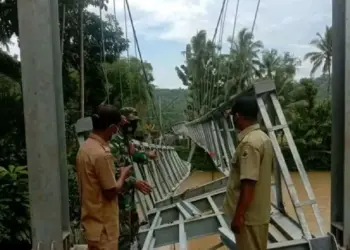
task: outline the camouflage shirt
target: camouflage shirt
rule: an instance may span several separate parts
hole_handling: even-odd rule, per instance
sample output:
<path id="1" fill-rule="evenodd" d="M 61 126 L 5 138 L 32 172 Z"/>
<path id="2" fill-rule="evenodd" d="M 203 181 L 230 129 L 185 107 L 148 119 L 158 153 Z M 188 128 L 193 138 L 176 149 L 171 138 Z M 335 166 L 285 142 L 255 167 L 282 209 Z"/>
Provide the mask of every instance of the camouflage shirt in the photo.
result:
<path id="1" fill-rule="evenodd" d="M 120 175 L 120 167 L 128 166 L 133 164 L 133 162 L 139 163 L 147 161 L 148 159 L 147 155 L 143 152 L 135 151 L 131 157 L 129 155 L 129 148 L 128 150 L 129 145 L 127 145 L 122 134 L 119 133 L 113 137 L 110 142 L 111 151 L 115 159 L 116 173 L 116 178 L 119 179 Z M 124 182 L 123 189 L 121 194 L 118 198 L 119 204 L 119 209 L 128 211 L 136 210 L 136 205 L 134 197 L 136 178 L 135 171 L 132 167 L 130 177 Z"/>

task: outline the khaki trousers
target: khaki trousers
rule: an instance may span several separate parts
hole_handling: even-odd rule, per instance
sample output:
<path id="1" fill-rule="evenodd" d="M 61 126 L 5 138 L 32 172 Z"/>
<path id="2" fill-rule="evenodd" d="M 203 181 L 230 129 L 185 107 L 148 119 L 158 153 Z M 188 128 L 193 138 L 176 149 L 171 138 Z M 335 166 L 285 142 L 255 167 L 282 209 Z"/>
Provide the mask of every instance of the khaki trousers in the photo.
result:
<path id="1" fill-rule="evenodd" d="M 241 230 L 240 234 L 235 234 L 237 249 L 240 250 L 267 250 L 268 234 L 268 224 L 263 224 L 265 225 L 244 225 Z"/>
<path id="2" fill-rule="evenodd" d="M 105 230 L 103 230 L 99 241 L 93 241 L 87 240 L 88 250 L 118 250 L 118 237 L 108 237 L 108 236 Z"/>

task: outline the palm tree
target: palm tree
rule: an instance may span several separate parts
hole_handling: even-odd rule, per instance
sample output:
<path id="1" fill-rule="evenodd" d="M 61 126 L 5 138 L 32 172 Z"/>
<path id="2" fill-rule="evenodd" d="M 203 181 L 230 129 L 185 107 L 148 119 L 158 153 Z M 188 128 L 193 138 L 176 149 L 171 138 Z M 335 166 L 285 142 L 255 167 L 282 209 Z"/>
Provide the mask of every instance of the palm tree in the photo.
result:
<path id="1" fill-rule="evenodd" d="M 275 75 L 276 71 L 281 67 L 282 62 L 282 58 L 278 55 L 278 51 L 276 49 L 272 49 L 270 50 L 265 50 L 262 52 L 262 56 L 260 68 L 261 74 L 263 74 L 268 78 L 272 79 Z"/>
<path id="2" fill-rule="evenodd" d="M 184 85 L 188 87 L 189 91 L 187 113 L 191 120 L 206 112 L 208 109 L 210 95 L 213 91 L 209 83 L 213 80 L 212 71 L 214 66 L 216 66 L 213 59 L 215 55 L 215 47 L 213 43 L 207 39 L 206 31 L 202 30 L 192 37 L 191 42 L 187 44 L 186 49 L 183 53 L 185 57 L 185 64 L 175 68 L 178 76 Z"/>
<path id="3" fill-rule="evenodd" d="M 322 71 L 323 75 L 328 75 L 328 86 L 327 90 L 328 94 L 330 93 L 331 79 L 332 52 L 332 27 L 330 27 L 327 26 L 323 37 L 320 33 L 316 33 L 317 38 L 312 40 L 310 44 L 314 46 L 318 49 L 318 51 L 310 52 L 305 55 L 304 60 L 305 60 L 309 59 L 313 66 L 311 70 L 311 75 L 313 75 L 322 65 Z"/>
<path id="4" fill-rule="evenodd" d="M 259 40 L 255 41 L 252 33 L 245 28 L 238 33 L 237 38 L 232 41 L 232 37 L 227 40 L 234 45 L 233 46 L 230 52 L 230 56 L 233 61 L 231 64 L 232 66 L 230 72 L 236 76 L 231 75 L 234 78 L 236 78 L 235 83 L 241 91 L 246 87 L 248 82 L 257 77 L 261 77 L 260 70 L 260 66 L 259 53 L 263 47 L 263 43 Z"/>

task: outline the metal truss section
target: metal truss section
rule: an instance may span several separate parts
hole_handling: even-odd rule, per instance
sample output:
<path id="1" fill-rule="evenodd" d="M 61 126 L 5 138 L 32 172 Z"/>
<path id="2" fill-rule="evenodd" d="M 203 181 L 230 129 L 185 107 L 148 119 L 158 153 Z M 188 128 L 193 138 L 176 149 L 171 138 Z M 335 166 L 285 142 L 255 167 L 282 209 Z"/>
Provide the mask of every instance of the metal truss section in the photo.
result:
<path id="1" fill-rule="evenodd" d="M 167 245 L 178 243 L 180 244 L 180 249 L 187 249 L 187 241 L 194 238 L 217 233 L 218 227 L 227 227 L 227 224 L 223 216 L 218 207 L 223 201 L 225 190 L 220 190 L 206 195 L 190 199 L 185 202 L 176 202 L 175 204 L 159 209 L 155 209 L 148 214 L 148 219 L 151 225 L 149 229 L 141 230 L 139 233 L 139 243 L 143 246 L 142 249 L 152 249 Z"/>
<path id="2" fill-rule="evenodd" d="M 279 242 L 272 243 L 268 242 L 268 250 L 316 250 L 314 249 L 321 250 L 337 250 L 338 248 L 335 239 L 332 235 L 328 235 L 320 237 L 313 238 L 309 240 L 302 239 Z M 232 237 L 232 233 L 228 230 L 224 228 L 219 228 L 220 236 L 223 243 L 228 249 L 234 250 L 238 250 L 236 246 L 234 241 L 234 237 Z"/>
<path id="3" fill-rule="evenodd" d="M 269 80 L 258 81 L 245 91 L 237 95 L 233 96 L 226 102 L 204 116 L 196 120 L 184 124 L 182 123 L 176 125 L 173 130 L 185 133 L 198 145 L 211 155 L 214 163 L 217 169 L 227 176 L 229 172 L 231 160 L 235 153 L 236 140 L 234 124 L 232 116 L 224 117 L 224 111 L 232 106 L 235 100 L 242 95 L 255 97 L 257 101 L 260 113 L 260 124 L 269 136 L 272 142 L 276 158 L 277 167 L 275 171 L 275 179 L 274 184 L 275 198 L 279 211 L 284 211 L 281 183 L 281 178 L 285 182 L 287 189 L 304 236 L 308 239 L 312 238 L 303 209 L 306 206 L 311 206 L 321 235 L 325 235 L 323 228 L 323 222 L 316 200 L 301 159 L 279 102 L 277 98 L 273 81 Z M 280 146 L 276 136 L 279 131 L 285 138 L 294 160 L 294 165 L 296 166 L 307 194 L 307 199 L 300 202 L 298 194 L 290 174 Z"/>
<path id="4" fill-rule="evenodd" d="M 187 242 L 191 239 L 213 234 L 220 234 L 223 243 L 230 249 L 235 249 L 235 245 L 234 236 L 228 226 L 230 222 L 225 217 L 221 210 L 223 201 L 225 194 L 225 188 L 214 191 L 217 187 L 224 184 L 223 180 L 219 180 L 206 185 L 209 192 L 205 192 L 203 187 L 199 187 L 189 192 L 197 193 L 197 196 L 186 200 L 179 200 L 172 204 L 159 209 L 155 209 L 149 212 L 148 217 L 151 226 L 147 229 L 144 229 L 139 232 L 139 242 L 144 250 L 154 249 L 162 246 L 174 244 L 179 244 L 181 249 L 187 249 Z M 304 240 L 302 229 L 295 220 L 280 212 L 274 204 L 271 209 L 271 219 L 269 227 L 269 249 L 312 249 L 309 244 L 320 244 L 318 243 L 326 244 L 324 249 L 332 249 L 330 243 L 334 243 L 333 238 L 329 236 L 321 237 L 311 241 Z"/>

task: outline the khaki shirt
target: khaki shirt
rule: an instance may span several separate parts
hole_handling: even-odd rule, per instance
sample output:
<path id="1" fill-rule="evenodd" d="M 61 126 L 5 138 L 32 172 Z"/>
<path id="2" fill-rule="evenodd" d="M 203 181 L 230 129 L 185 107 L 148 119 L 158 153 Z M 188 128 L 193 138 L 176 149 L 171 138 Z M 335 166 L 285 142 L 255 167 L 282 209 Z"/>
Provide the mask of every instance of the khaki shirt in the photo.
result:
<path id="1" fill-rule="evenodd" d="M 118 202 L 117 199 L 111 200 L 106 199 L 103 193 L 103 190 L 111 189 L 116 187 L 115 170 L 112 156 L 109 145 L 101 138 L 95 134 L 91 134 L 87 140 L 82 144 L 78 152 L 76 160 L 76 164 L 81 206 L 81 223 L 85 233 L 86 239 L 92 241 L 100 241 L 100 239 L 102 232 L 106 232 L 109 239 L 117 239 L 119 235 L 119 224 L 118 220 L 119 214 Z"/>
<path id="2" fill-rule="evenodd" d="M 246 225 L 259 225 L 269 223 L 270 218 L 271 194 L 271 181 L 273 166 L 273 157 L 274 157 L 272 145 L 270 139 L 260 128 L 258 124 L 255 124 L 242 131 L 238 136 L 238 144 L 235 155 L 232 161 L 232 165 L 228 179 L 227 191 L 223 207 L 225 214 L 232 218 L 234 217 L 239 200 L 241 184 L 241 180 L 245 179 L 254 180 L 256 181 L 254 192 L 254 197 L 252 202 L 244 216 Z"/>

